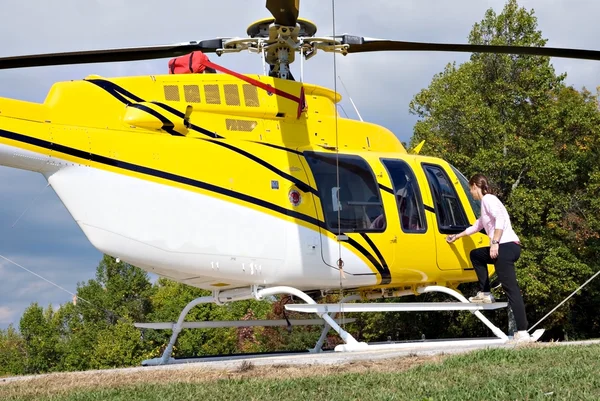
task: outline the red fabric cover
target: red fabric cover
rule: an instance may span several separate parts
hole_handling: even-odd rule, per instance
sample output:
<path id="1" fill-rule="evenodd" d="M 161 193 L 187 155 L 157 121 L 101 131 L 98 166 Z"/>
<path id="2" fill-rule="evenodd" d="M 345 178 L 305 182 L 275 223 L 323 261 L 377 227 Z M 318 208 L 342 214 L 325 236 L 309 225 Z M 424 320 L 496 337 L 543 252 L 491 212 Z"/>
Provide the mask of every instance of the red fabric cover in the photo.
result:
<path id="1" fill-rule="evenodd" d="M 178 74 L 201 73 L 205 72 L 206 66 L 205 62 L 209 62 L 209 58 L 201 51 L 195 51 L 189 54 L 171 59 L 168 64 L 169 66 L 169 74 Z"/>

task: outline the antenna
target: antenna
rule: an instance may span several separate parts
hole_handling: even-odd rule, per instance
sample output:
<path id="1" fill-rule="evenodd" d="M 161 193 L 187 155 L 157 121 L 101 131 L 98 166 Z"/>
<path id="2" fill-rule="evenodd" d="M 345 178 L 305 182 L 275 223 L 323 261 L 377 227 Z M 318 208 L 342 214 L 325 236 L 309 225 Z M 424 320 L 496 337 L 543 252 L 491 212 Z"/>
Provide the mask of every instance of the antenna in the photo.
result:
<path id="1" fill-rule="evenodd" d="M 348 97 L 360 120 L 362 122 L 364 121 L 359 112 L 349 93 L 349 92 L 346 87 L 340 76 L 338 74 L 338 78 L 342 84 L 345 90 L 348 95 Z"/>

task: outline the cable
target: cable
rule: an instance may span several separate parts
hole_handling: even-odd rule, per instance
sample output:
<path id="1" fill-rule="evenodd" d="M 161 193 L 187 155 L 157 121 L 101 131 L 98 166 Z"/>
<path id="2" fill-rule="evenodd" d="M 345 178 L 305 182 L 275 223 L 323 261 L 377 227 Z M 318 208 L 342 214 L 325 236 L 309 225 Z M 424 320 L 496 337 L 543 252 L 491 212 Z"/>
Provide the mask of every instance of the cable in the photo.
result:
<path id="1" fill-rule="evenodd" d="M 340 295 L 340 300 L 342 300 L 344 296 L 343 289 L 343 277 L 344 279 L 343 267 L 344 263 L 342 257 L 342 249 L 340 237 L 341 235 L 341 201 L 339 161 L 339 149 L 338 126 L 338 111 L 337 107 L 334 107 L 335 113 L 335 135 L 336 165 L 337 202 L 338 220 L 337 231 L 338 253 L 339 258 L 337 264 L 339 273 Z M 333 102 L 336 103 L 338 93 L 337 88 L 337 79 L 338 75 L 337 72 L 336 53 L 334 50 L 333 55 L 333 69 L 334 91 L 334 97 Z M 332 0 L 332 23 L 333 37 L 336 37 L 335 14 L 335 0 Z M 342 307 L 340 310 L 342 317 L 342 325 L 344 321 L 344 312 Z"/>
<path id="2" fill-rule="evenodd" d="M 50 184 L 49 182 L 34 198 L 32 201 L 12 225 L 11 228 L 14 228 L 18 222 L 31 207 L 37 199 L 41 196 L 44 191 Z"/>
<path id="3" fill-rule="evenodd" d="M 1 258 L 18 267 L 28 272 L 49 283 L 54 286 L 71 295 L 75 297 L 77 297 L 78 296 L 74 293 L 49 280 L 34 272 L 11 260 L 2 255 L 0 255 L 0 259 Z M 82 298 L 81 299 L 89 303 L 89 301 L 87 301 Z"/>
<path id="4" fill-rule="evenodd" d="M 529 332 L 545 319 L 563 304 L 574 295 L 590 282 L 597 276 L 600 274 L 600 271 L 596 273 L 589 279 L 572 293 L 541 319 L 531 327 L 527 330 Z"/>
<path id="5" fill-rule="evenodd" d="M 119 320 L 129 323 L 123 318 L 114 312 L 110 310 L 99 307 L 95 305 L 89 301 L 66 289 L 46 278 L 28 269 L 21 265 L 2 255 L 0 255 L 0 259 L 1 258 L 14 265 L 30 273 L 43 280 L 65 292 L 73 296 L 73 299 L 81 300 L 87 303 L 91 306 L 106 313 L 111 314 Z"/>
<path id="6" fill-rule="evenodd" d="M 348 90 L 340 76 L 338 76 L 338 77 L 344 88 L 353 107 L 359 118 L 361 122 L 364 121 L 358 110 L 358 109 L 352 99 Z"/>

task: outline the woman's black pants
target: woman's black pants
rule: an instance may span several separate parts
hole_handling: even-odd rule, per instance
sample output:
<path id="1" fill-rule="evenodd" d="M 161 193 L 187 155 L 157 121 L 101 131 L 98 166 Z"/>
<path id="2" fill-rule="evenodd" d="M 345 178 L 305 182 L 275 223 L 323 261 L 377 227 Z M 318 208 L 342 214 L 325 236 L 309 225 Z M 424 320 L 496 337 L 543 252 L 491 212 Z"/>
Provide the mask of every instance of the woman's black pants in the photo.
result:
<path id="1" fill-rule="evenodd" d="M 490 283 L 487 266 L 489 264 L 493 264 L 497 275 L 502 286 L 508 298 L 509 304 L 513 311 L 517 326 L 517 331 L 527 330 L 528 324 L 526 316 L 524 302 L 517 282 L 515 268 L 515 262 L 520 258 L 521 248 L 517 243 L 511 242 L 499 244 L 498 258 L 494 259 L 490 258 L 490 247 L 486 247 L 474 249 L 470 254 L 470 258 L 478 278 L 480 291 L 485 292 L 491 292 Z"/>

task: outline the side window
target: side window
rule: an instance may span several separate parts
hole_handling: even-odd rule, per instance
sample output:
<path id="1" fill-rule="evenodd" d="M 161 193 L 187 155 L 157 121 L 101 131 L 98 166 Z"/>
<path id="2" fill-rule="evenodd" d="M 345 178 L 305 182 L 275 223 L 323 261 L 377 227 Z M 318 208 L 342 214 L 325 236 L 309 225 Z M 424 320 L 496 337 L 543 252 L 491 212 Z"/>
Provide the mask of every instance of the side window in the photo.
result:
<path id="1" fill-rule="evenodd" d="M 435 212 L 440 232 L 443 233 L 451 233 L 460 232 L 469 225 L 466 215 L 454 188 L 448 176 L 440 166 L 427 164 L 422 165 L 428 180 L 435 205 Z"/>
<path id="2" fill-rule="evenodd" d="M 349 155 L 337 155 L 309 152 L 303 153 L 314 176 L 322 205 L 327 228 L 335 232 L 381 232 L 385 230 L 385 217 L 378 186 L 374 175 L 368 163 L 360 157 Z"/>
<path id="3" fill-rule="evenodd" d="M 386 168 L 393 184 L 395 194 L 400 218 L 401 227 L 404 232 L 425 232 L 427 228 L 424 216 L 424 208 L 418 184 L 412 170 L 408 164 L 402 160 L 382 159 L 382 162 Z"/>
<path id="4" fill-rule="evenodd" d="M 465 193 L 470 203 L 476 218 L 479 218 L 481 213 L 481 206 L 480 202 L 474 199 L 470 192 L 469 184 L 467 179 L 458 169 L 451 165 L 450 166 L 458 178 Z"/>

